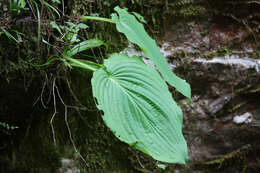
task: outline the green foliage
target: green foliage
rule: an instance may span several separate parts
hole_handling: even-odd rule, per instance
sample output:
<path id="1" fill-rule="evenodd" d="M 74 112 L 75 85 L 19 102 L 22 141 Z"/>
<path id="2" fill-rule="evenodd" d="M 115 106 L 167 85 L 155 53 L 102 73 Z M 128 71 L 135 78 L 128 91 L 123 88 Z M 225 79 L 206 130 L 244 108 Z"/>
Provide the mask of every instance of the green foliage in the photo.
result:
<path id="1" fill-rule="evenodd" d="M 29 9 L 25 7 L 26 5 L 26 4 L 25 0 L 10 0 L 9 3 L 10 9 L 13 16 L 15 16 L 22 12 L 23 11 L 27 10 Z"/>
<path id="2" fill-rule="evenodd" d="M 106 47 L 106 51 L 108 49 L 108 45 L 100 40 L 96 39 L 89 39 L 91 40 L 87 40 L 83 41 L 76 45 L 72 48 L 67 51 L 66 52 L 66 56 L 71 56 L 76 55 L 76 54 L 89 49 L 92 48 L 98 47 L 104 45 Z"/>
<path id="3" fill-rule="evenodd" d="M 112 22 L 108 19 L 98 17 L 97 21 L 104 21 L 116 24 L 117 30 L 125 34 L 128 40 L 138 45 L 157 67 L 163 78 L 159 74 L 157 71 L 143 63 L 139 57 L 135 57 L 131 58 L 122 54 L 113 54 L 105 61 L 104 65 L 94 68 L 89 67 L 89 61 L 85 67 L 82 63 L 82 60 L 77 60 L 67 56 L 63 57 L 68 60 L 72 66 L 80 67 L 86 69 L 93 70 L 94 74 L 92 80 L 92 85 L 93 95 L 97 100 L 97 107 L 104 112 L 103 119 L 106 124 L 119 139 L 140 150 L 158 160 L 171 163 L 180 163 L 185 164 L 187 160 L 187 145 L 182 133 L 182 112 L 173 99 L 164 80 L 168 82 L 189 99 L 191 94 L 189 84 L 175 75 L 170 69 L 165 59 L 159 50 L 154 40 L 149 37 L 142 24 L 138 22 L 136 18 L 125 10 L 115 6 L 115 11 L 119 14 L 112 14 Z M 87 19 L 96 20 L 93 17 L 81 17 L 81 19 Z"/>
<path id="4" fill-rule="evenodd" d="M 78 33 L 80 29 L 86 29 L 88 26 L 84 24 L 80 23 L 81 24 L 75 24 L 71 22 L 66 22 L 67 26 L 61 26 L 62 30 L 63 28 L 66 34 L 65 37 L 65 39 L 68 43 L 68 40 L 71 44 L 81 41 L 78 38 Z"/>
<path id="5" fill-rule="evenodd" d="M 96 39 L 91 39 L 82 41 L 79 36 L 79 30 L 88 28 L 88 26 L 77 21 L 75 23 L 64 21 L 62 25 L 55 20 L 47 20 L 42 13 L 44 7 L 46 11 L 51 12 L 51 17 L 55 14 L 60 17 L 59 11 L 48 2 L 31 0 L 30 3 L 34 16 L 37 21 L 37 46 L 39 49 L 42 42 L 51 47 L 58 50 L 48 57 L 46 63 L 37 67 L 50 66 L 56 60 L 62 61 L 67 67 L 77 67 L 89 70 L 94 71 L 93 77 L 91 83 L 92 85 L 93 95 L 97 100 L 97 107 L 104 112 L 103 120 L 106 124 L 119 139 L 127 143 L 131 146 L 143 152 L 157 160 L 172 163 L 177 163 L 186 164 L 187 160 L 187 145 L 182 133 L 182 112 L 173 99 L 166 84 L 166 81 L 173 86 L 186 97 L 191 98 L 191 93 L 189 84 L 174 74 L 169 67 L 166 60 L 160 52 L 155 42 L 146 32 L 143 26 L 140 22 L 147 23 L 140 14 L 136 13 L 129 14 L 126 9 L 115 8 L 116 13 L 112 14 L 112 18 L 108 19 L 94 16 L 81 16 L 81 20 L 92 20 L 103 21 L 115 24 L 117 30 L 125 35 L 129 41 L 138 45 L 157 67 L 159 72 L 147 65 L 138 57 L 128 57 L 122 54 L 113 54 L 102 64 L 87 60 L 78 58 L 83 52 L 97 47 L 104 46 L 107 52 L 108 46 L 103 41 Z M 44 29 L 43 25 L 46 21 L 52 29 L 57 31 L 58 37 L 52 37 L 59 43 L 60 49 L 56 49 L 57 46 L 50 41 L 43 33 Z M 14 40 L 14 36 L 9 38 Z"/>
<path id="6" fill-rule="evenodd" d="M 97 39 L 91 39 L 83 41 L 81 41 L 78 37 L 78 33 L 80 29 L 86 29 L 89 27 L 83 23 L 75 24 L 71 22 L 66 22 L 67 25 L 61 26 L 62 25 L 58 25 L 53 21 L 51 21 L 50 24 L 52 28 L 57 30 L 62 37 L 61 39 L 59 38 L 55 38 L 58 40 L 67 43 L 64 47 L 63 54 L 61 55 L 54 55 L 59 58 L 54 59 L 52 58 L 47 61 L 43 66 L 48 65 L 54 60 L 59 60 L 63 61 L 66 65 L 70 66 L 79 67 L 90 70 L 94 71 L 100 68 L 102 65 L 93 62 L 80 59 L 76 59 L 72 58 L 74 56 L 89 49 L 95 48 L 103 45 L 106 49 L 107 52 L 108 48 L 108 45 L 102 41 Z M 44 41 L 47 45 L 52 46 L 51 44 L 44 40 Z M 74 44 L 78 43 L 72 47 L 70 46 Z M 64 60 L 66 59 L 67 61 Z"/>
<path id="7" fill-rule="evenodd" d="M 162 169 L 166 169 L 167 165 L 163 164 L 156 164 L 157 167 Z"/>
<path id="8" fill-rule="evenodd" d="M 107 50 L 108 46 L 105 43 L 97 39 L 91 39 L 89 40 L 83 41 L 76 45 L 72 48 L 68 48 L 70 49 L 64 51 L 63 56 L 63 58 L 67 60 L 69 65 L 76 67 L 84 68 L 85 69 L 95 71 L 100 68 L 104 66 L 103 65 L 95 63 L 94 62 L 85 60 L 72 58 L 72 56 L 73 56 L 83 51 L 85 51 L 89 49 L 98 47 L 102 45 L 104 45 L 106 48 Z"/>
<path id="9" fill-rule="evenodd" d="M 63 41 L 64 41 L 69 44 L 73 44 L 81 41 L 78 38 L 78 33 L 80 30 L 81 29 L 86 29 L 89 27 L 83 23 L 75 24 L 71 22 L 66 22 L 66 25 L 58 25 L 54 22 L 56 21 L 51 21 L 50 24 L 52 27 L 52 28 L 57 30 L 63 37 L 62 36 Z"/>
<path id="10" fill-rule="evenodd" d="M 7 124 L 9 123 L 1 122 L 0 120 L 0 126 L 1 126 L 7 129 L 8 130 L 13 130 L 19 128 L 18 126 L 14 126 Z"/>
<path id="11" fill-rule="evenodd" d="M 152 39 L 150 37 L 146 32 L 142 24 L 138 22 L 134 16 L 129 14 L 127 11 L 118 7 L 115 7 L 115 11 L 117 12 L 119 16 L 115 14 L 116 13 L 112 14 L 112 19 L 116 24 L 117 30 L 125 34 L 129 41 L 138 45 L 143 51 L 153 62 L 161 73 L 164 79 L 168 82 L 173 86 L 186 97 L 190 98 L 190 94 L 191 92 L 189 84 L 175 75 L 170 69 L 166 60 L 161 53 L 157 46 L 155 41 Z"/>
<path id="12" fill-rule="evenodd" d="M 49 11 L 51 11 L 55 12 L 58 16 L 60 18 L 61 17 L 59 12 L 56 7 L 52 6 L 52 5 L 45 1 L 41 1 L 43 2 L 41 3 L 47 7 Z M 53 3 L 57 2 L 55 3 L 61 3 L 58 1 L 52 1 Z M 51 13 L 54 18 L 55 18 L 53 14 Z"/>
<path id="13" fill-rule="evenodd" d="M 1 27 L 0 30 L 1 28 L 2 32 L 0 32 L 0 37 L 1 35 L 1 34 L 5 34 L 8 38 L 9 39 L 15 41 L 18 45 L 20 43 L 13 35 L 4 29 L 4 27 Z"/>
<path id="14" fill-rule="evenodd" d="M 144 17 L 139 14 L 140 13 L 132 12 L 135 17 L 141 22 L 147 24 L 146 20 L 143 18 Z"/>

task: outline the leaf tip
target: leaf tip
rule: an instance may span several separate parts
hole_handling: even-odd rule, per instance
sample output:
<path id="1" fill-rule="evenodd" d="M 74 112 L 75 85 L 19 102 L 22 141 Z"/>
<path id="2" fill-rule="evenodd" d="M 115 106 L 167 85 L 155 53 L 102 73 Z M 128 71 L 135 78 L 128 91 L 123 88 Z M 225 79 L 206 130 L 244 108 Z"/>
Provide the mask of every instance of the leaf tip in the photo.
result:
<path id="1" fill-rule="evenodd" d="M 122 9 L 118 6 L 115 6 L 114 9 L 116 11 L 118 11 Z"/>
<path id="2" fill-rule="evenodd" d="M 191 88 L 189 83 L 186 83 L 186 91 L 184 95 L 185 96 L 190 99 L 188 100 L 191 100 Z"/>

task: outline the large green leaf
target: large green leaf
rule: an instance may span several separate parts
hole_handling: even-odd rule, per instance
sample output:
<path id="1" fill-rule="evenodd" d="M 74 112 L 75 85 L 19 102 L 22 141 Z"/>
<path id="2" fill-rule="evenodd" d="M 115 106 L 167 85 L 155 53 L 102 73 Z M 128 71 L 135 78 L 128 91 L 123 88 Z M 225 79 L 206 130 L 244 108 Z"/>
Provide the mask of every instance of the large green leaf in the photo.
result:
<path id="1" fill-rule="evenodd" d="M 185 96 L 189 98 L 191 97 L 191 92 L 190 85 L 187 83 L 182 79 L 176 76 L 170 69 L 166 60 L 161 53 L 157 46 L 155 41 L 147 34 L 142 24 L 138 22 L 134 16 L 128 13 L 125 9 L 121 9 L 120 7 L 115 7 L 114 9 L 118 14 L 112 14 L 112 20 L 116 23 L 116 27 L 118 31 L 124 33 L 127 38 L 127 39 L 133 43 L 137 44 L 144 52 L 153 62 L 155 64 L 165 80 L 174 87 Z"/>
<path id="2" fill-rule="evenodd" d="M 173 99 L 164 80 L 160 76 L 158 72 L 153 68 L 144 64 L 140 58 L 136 57 L 131 58 L 123 54 L 113 54 L 109 59 L 105 60 L 104 67 L 94 72 L 92 82 L 93 95 L 97 100 L 97 107 L 104 112 L 103 119 L 106 124 L 119 139 L 151 156 L 155 159 L 161 161 L 173 163 L 186 163 L 187 157 L 187 145 L 182 133 L 182 112 Z"/>

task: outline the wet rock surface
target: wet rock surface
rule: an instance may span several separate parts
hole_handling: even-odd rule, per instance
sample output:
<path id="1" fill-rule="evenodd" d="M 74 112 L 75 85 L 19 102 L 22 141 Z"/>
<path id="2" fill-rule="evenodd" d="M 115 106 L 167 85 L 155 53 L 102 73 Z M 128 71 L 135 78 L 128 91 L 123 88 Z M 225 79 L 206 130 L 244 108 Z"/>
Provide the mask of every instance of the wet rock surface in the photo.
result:
<path id="1" fill-rule="evenodd" d="M 59 169 L 59 173 L 80 173 L 80 169 L 77 167 L 79 167 L 75 162 L 75 161 L 70 159 L 64 158 L 63 159 L 62 157 L 61 162 L 62 167 L 60 168 Z"/>
<path id="2" fill-rule="evenodd" d="M 184 74 L 183 76 L 191 85 L 193 95 L 191 104 L 188 100 L 183 100 L 179 101 L 184 113 L 184 125 L 183 130 L 189 146 L 190 172 L 196 172 L 196 170 L 206 170 L 210 172 L 234 172 L 238 171 L 251 172 L 256 172 L 260 170 L 260 166 L 249 162 L 257 162 L 259 158 L 260 144 L 259 112 L 260 104 L 259 100 L 260 96 L 259 50 L 248 42 L 247 47 L 243 47 L 242 40 L 244 41 L 247 35 L 244 30 L 236 29 L 223 30 L 217 29 L 210 31 L 203 36 L 198 34 L 198 30 L 199 26 L 194 26 L 193 32 L 187 33 L 187 41 L 183 43 L 178 43 L 174 47 L 174 40 L 162 43 L 161 49 L 176 73 Z M 236 44 L 240 44 L 239 48 L 231 47 Z M 184 44 L 181 50 L 179 45 Z M 212 38 L 217 37 L 218 39 Z"/>

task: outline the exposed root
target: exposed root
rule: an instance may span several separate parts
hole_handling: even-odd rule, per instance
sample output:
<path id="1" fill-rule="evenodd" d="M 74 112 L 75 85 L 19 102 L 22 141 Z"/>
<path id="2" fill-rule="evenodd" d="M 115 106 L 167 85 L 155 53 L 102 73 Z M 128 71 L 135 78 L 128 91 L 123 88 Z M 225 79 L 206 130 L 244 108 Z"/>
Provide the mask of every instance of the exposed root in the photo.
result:
<path id="1" fill-rule="evenodd" d="M 141 163 L 139 158 L 137 154 L 136 156 L 137 160 L 140 166 L 144 169 L 146 169 L 145 166 L 144 167 L 142 163 Z"/>
<path id="2" fill-rule="evenodd" d="M 142 172 L 147 173 L 153 173 L 153 172 L 147 169 L 141 162 L 136 152 L 135 155 L 136 159 L 137 157 L 137 162 L 138 162 L 141 168 L 136 167 L 134 168 Z"/>
<path id="3" fill-rule="evenodd" d="M 65 104 L 60 94 L 57 86 L 55 86 L 55 88 L 60 100 L 62 103 L 63 104 L 65 113 L 64 114 L 64 118 L 66 125 L 69 135 L 70 140 L 74 148 L 75 152 L 79 154 L 80 157 L 84 162 L 88 167 L 88 165 L 86 161 L 83 157 L 78 150 L 74 141 L 72 135 L 68 121 L 68 115 L 67 117 L 68 108 L 80 109 L 78 107 L 74 106 L 69 106 Z"/>
<path id="4" fill-rule="evenodd" d="M 57 113 L 56 102 L 55 90 L 56 86 L 55 81 L 56 83 L 56 78 L 54 78 L 52 86 L 52 90 L 53 100 L 54 108 L 54 112 L 51 118 L 50 123 L 52 131 L 54 144 L 55 146 L 56 144 L 55 131 L 54 130 L 53 121 L 55 116 L 58 112 Z"/>
<path id="5" fill-rule="evenodd" d="M 46 107 L 43 100 L 43 94 L 45 89 L 46 83 L 46 79 L 43 85 L 43 86 L 40 97 L 41 99 L 42 106 L 46 109 L 47 109 L 47 105 Z"/>
<path id="6" fill-rule="evenodd" d="M 55 118 L 58 113 L 57 108 L 57 101 L 60 101 L 64 107 L 64 120 L 68 131 L 70 142 L 72 143 L 74 150 L 79 156 L 82 159 L 86 166 L 88 166 L 88 164 L 87 162 L 80 153 L 76 146 L 75 142 L 74 142 L 72 134 L 70 128 L 68 120 L 68 110 L 69 108 L 74 109 L 76 109 L 79 114 L 80 114 L 79 110 L 87 110 L 89 109 L 82 105 L 76 96 L 72 89 L 68 79 L 66 78 L 65 80 L 67 84 L 69 90 L 73 98 L 80 106 L 72 106 L 65 104 L 64 100 L 62 98 L 57 85 L 56 83 L 57 81 L 57 77 L 54 77 L 51 75 L 50 79 L 45 79 L 45 81 L 43 83 L 41 93 L 36 100 L 33 105 L 34 106 L 40 101 L 42 106 L 46 109 L 47 109 L 47 105 L 50 101 L 52 97 L 53 101 L 54 112 L 51 117 L 50 122 L 51 129 L 53 138 L 54 145 L 56 146 L 57 143 L 56 138 L 54 126 L 54 122 L 53 124 Z M 47 101 L 48 102 L 44 101 L 44 94 L 46 91 L 46 87 L 49 88 L 49 97 Z M 47 87 L 48 80 L 52 81 L 51 82 L 51 86 L 49 87 Z"/>
<path id="7" fill-rule="evenodd" d="M 37 104 L 39 100 L 40 100 L 43 107 L 43 108 L 47 109 L 47 107 L 44 102 L 43 98 L 45 98 L 43 96 L 45 92 L 46 84 L 47 86 L 47 80 L 49 79 L 45 79 L 42 87 L 41 93 L 33 104 L 33 107 Z M 46 103 L 48 104 L 51 98 L 52 92 L 52 90 L 49 90 L 49 97 Z"/>

